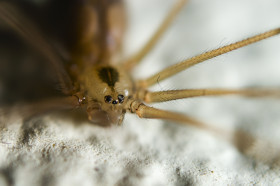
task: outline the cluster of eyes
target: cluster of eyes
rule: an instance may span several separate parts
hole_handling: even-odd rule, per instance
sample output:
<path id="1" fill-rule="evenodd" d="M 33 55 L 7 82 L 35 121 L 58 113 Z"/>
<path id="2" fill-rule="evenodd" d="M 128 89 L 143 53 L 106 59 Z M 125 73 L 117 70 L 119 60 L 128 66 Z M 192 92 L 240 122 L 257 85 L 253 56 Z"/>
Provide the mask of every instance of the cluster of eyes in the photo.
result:
<path id="1" fill-rule="evenodd" d="M 113 100 L 112 96 L 108 95 L 104 97 L 104 99 L 106 103 L 110 103 L 114 104 L 123 103 L 124 101 L 124 96 L 122 95 L 118 95 L 118 99 L 117 100 Z"/>

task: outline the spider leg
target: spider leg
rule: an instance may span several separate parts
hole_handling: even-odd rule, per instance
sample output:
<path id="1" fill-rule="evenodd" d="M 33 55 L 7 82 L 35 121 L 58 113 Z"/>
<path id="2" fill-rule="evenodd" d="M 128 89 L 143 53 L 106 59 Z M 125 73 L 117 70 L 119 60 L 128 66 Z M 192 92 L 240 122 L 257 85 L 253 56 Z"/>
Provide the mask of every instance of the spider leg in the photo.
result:
<path id="1" fill-rule="evenodd" d="M 60 97 L 43 100 L 35 102 L 21 104 L 15 105 L 11 107 L 4 107 L 0 109 L 0 117 L 3 116 L 11 116 L 11 118 L 18 118 L 12 116 L 16 115 L 20 115 L 23 119 L 28 119 L 32 117 L 47 113 L 48 112 L 55 112 L 61 110 L 69 110 L 77 108 L 81 106 L 79 102 L 79 101 L 78 97 L 74 96 L 69 96 L 65 97 Z"/>
<path id="2" fill-rule="evenodd" d="M 189 116 L 183 114 L 172 112 L 151 107 L 147 106 L 140 101 L 134 100 L 130 100 L 128 103 L 128 109 L 131 113 L 135 113 L 137 115 L 141 118 L 154 119 L 162 119 L 167 120 L 174 121 L 180 124 L 191 126 L 207 131 L 214 135 L 223 139 L 232 144 L 241 152 L 246 155 L 251 156 L 257 159 L 260 159 L 260 157 L 256 157 L 254 153 L 253 149 L 257 143 L 261 141 L 267 144 L 271 144 L 265 140 L 260 139 L 244 131 L 238 129 L 234 130 L 228 130 L 213 126 L 214 125 L 207 124 Z M 271 157 L 273 157 L 268 154 L 264 161 L 265 161 Z"/>
<path id="3" fill-rule="evenodd" d="M 169 111 L 159 109 L 151 107 L 146 105 L 140 101 L 134 100 L 132 100 L 128 102 L 128 106 L 127 111 L 128 109 L 131 113 L 135 113 L 138 117 L 142 118 L 153 119 L 161 119 L 173 121 L 177 122 L 180 124 L 191 126 L 205 130 L 209 131 L 214 134 L 229 140 L 228 138 L 230 133 L 230 131 L 223 130 L 210 125 L 204 123 L 200 121 L 186 115 Z"/>
<path id="4" fill-rule="evenodd" d="M 125 67 L 126 69 L 130 69 L 132 68 L 138 63 L 152 50 L 164 33 L 169 27 L 172 22 L 176 16 L 181 10 L 185 4 L 188 0 L 178 0 L 178 1 L 175 5 L 171 10 L 162 23 L 156 31 L 148 41 L 143 47 L 143 48 L 124 62 Z"/>
<path id="5" fill-rule="evenodd" d="M 73 87 L 72 82 L 63 65 L 61 58 L 57 54 L 53 48 L 49 43 L 44 35 L 40 33 L 37 27 L 31 22 L 28 19 L 18 8 L 10 3 L 4 2 L 0 2 L 0 25 L 4 23 L 4 25 L 9 27 L 30 44 L 44 56 L 50 63 L 55 71 L 61 89 L 64 94 L 69 95 L 73 91 Z"/>
<path id="6" fill-rule="evenodd" d="M 173 90 L 163 91 L 151 92 L 147 91 L 143 94 L 138 96 L 139 98 L 143 100 L 147 103 L 163 102 L 173 100 L 187 98 L 194 97 L 209 96 L 213 96 L 234 95 L 238 95 L 250 97 L 265 97 L 280 98 L 280 90 L 268 89 L 184 89 L 182 90 Z"/>
<path id="7" fill-rule="evenodd" d="M 160 81 L 161 81 L 174 75 L 192 66 L 218 56 L 237 49 L 254 43 L 267 38 L 280 34 L 280 28 L 277 28 L 270 31 L 256 35 L 252 37 L 246 39 L 232 44 L 227 45 L 223 47 L 206 52 L 191 58 L 184 60 L 183 61 L 169 67 L 152 76 L 148 78 L 143 80 L 139 80 L 138 84 L 139 84 L 140 87 L 145 88 L 153 85 Z"/>

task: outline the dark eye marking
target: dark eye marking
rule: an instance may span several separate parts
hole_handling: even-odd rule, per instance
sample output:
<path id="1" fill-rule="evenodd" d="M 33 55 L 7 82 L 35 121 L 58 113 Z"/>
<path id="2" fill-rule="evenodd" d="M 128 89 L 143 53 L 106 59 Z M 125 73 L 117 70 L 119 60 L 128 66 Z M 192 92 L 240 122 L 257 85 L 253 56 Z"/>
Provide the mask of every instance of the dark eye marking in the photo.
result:
<path id="1" fill-rule="evenodd" d="M 107 103 L 111 103 L 113 100 L 114 99 L 110 96 L 108 95 L 104 97 L 105 102 Z"/>
<path id="2" fill-rule="evenodd" d="M 118 95 L 118 99 L 119 103 L 123 103 L 124 101 L 124 96 L 122 95 Z"/>
<path id="3" fill-rule="evenodd" d="M 98 75 L 100 79 L 110 87 L 114 87 L 115 83 L 119 81 L 119 74 L 117 70 L 111 67 L 103 67 L 98 70 Z"/>

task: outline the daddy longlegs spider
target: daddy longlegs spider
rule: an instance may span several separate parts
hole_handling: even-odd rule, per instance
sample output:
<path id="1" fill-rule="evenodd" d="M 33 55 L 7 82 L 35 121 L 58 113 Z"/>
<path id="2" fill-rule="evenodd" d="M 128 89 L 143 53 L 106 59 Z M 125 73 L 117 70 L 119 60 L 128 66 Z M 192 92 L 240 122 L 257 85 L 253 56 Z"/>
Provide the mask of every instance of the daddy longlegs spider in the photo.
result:
<path id="1" fill-rule="evenodd" d="M 215 50 L 209 53 L 209 56 L 204 54 L 193 60 L 184 60 L 181 66 L 172 67 L 149 78 L 137 82 L 132 86 L 129 78 L 125 77 L 124 81 L 120 81 L 125 72 L 123 69 L 129 70 L 139 62 L 150 52 L 153 47 L 144 47 L 144 52 L 140 55 L 133 56 L 124 62 L 121 70 L 114 66 L 103 65 L 95 67 L 82 61 L 81 59 L 74 59 L 79 61 L 81 67 L 72 71 L 68 69 L 63 70 L 62 64 L 53 50 L 44 38 L 27 18 L 16 14 L 12 14 L 16 9 L 8 4 L 3 3 L 0 7 L 1 11 L 0 16 L 3 22 L 13 29 L 24 39 L 29 42 L 34 46 L 49 60 L 59 82 L 63 94 L 68 96 L 33 103 L 23 108 L 33 115 L 40 114 L 50 110 L 70 109 L 79 108 L 84 109 L 87 113 L 90 120 L 94 123 L 104 126 L 115 124 L 121 124 L 126 111 L 132 112 L 143 118 L 155 118 L 166 119 L 202 128 L 222 136 L 227 137 L 228 134 L 218 128 L 207 125 L 200 121 L 184 115 L 163 111 L 144 105 L 143 100 L 147 103 L 152 102 L 165 101 L 188 97 L 210 95 L 216 95 L 239 94 L 249 96 L 247 97 L 279 96 L 279 91 L 275 90 L 250 89 L 206 90 L 189 90 L 180 92 L 179 90 L 175 91 L 155 93 L 151 93 L 146 89 L 152 85 L 159 84 L 161 80 L 168 78 L 191 66 L 226 52 L 240 48 L 244 46 L 275 35 L 280 34 L 280 29 L 278 28 L 265 33 L 254 36 L 247 40 Z M 175 7 L 176 7 L 170 17 L 174 17 L 183 6 L 179 0 Z M 101 87 L 104 91 L 99 91 L 97 94 L 89 89 L 94 85 L 96 89 Z M 124 84 L 128 84 L 126 92 L 119 88 Z M 26 29 L 21 27 L 21 21 L 26 22 Z M 119 81 L 122 85 L 118 87 L 114 87 Z M 95 77 L 95 81 L 91 80 L 92 73 Z M 242 150 L 247 147 L 237 146 Z M 105 91 L 106 95 L 99 93 Z M 158 37 L 161 38 L 161 34 L 157 34 Z M 170 27 L 168 22 L 166 28 Z M 72 82 L 74 76 L 76 81 Z M 94 68 L 94 72 L 89 68 Z M 110 110 L 113 106 L 115 110 Z M 157 39 L 155 39 L 155 44 L 157 43 Z M 71 77 L 67 77 L 70 73 Z M 133 93 L 135 88 L 137 91 Z M 99 80 L 100 85 L 97 85 Z"/>

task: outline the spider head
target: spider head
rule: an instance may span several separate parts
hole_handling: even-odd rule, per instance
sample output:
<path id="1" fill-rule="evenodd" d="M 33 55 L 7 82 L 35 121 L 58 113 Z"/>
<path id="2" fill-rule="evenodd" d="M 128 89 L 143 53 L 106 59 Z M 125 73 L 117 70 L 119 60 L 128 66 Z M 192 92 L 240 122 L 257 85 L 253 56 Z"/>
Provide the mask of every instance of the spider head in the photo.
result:
<path id="1" fill-rule="evenodd" d="M 120 67 L 108 66 L 98 66 L 94 68 L 86 70 L 83 74 L 84 75 L 81 80 L 82 87 L 82 91 L 86 92 L 85 95 L 88 101 L 86 107 L 89 120 L 93 123 L 102 126 L 121 125 L 124 118 L 126 104 L 128 99 L 133 93 L 133 87 L 131 79 Z"/>
<path id="2" fill-rule="evenodd" d="M 92 122 L 98 125 L 102 126 L 121 125 L 124 118 L 124 115 L 126 111 L 123 107 L 124 99 L 126 98 L 122 95 L 120 94 L 116 97 L 112 97 L 114 96 L 108 95 L 104 96 L 104 100 L 100 102 L 95 102 L 97 101 L 92 102 L 87 105 L 87 109 L 88 119 Z"/>

